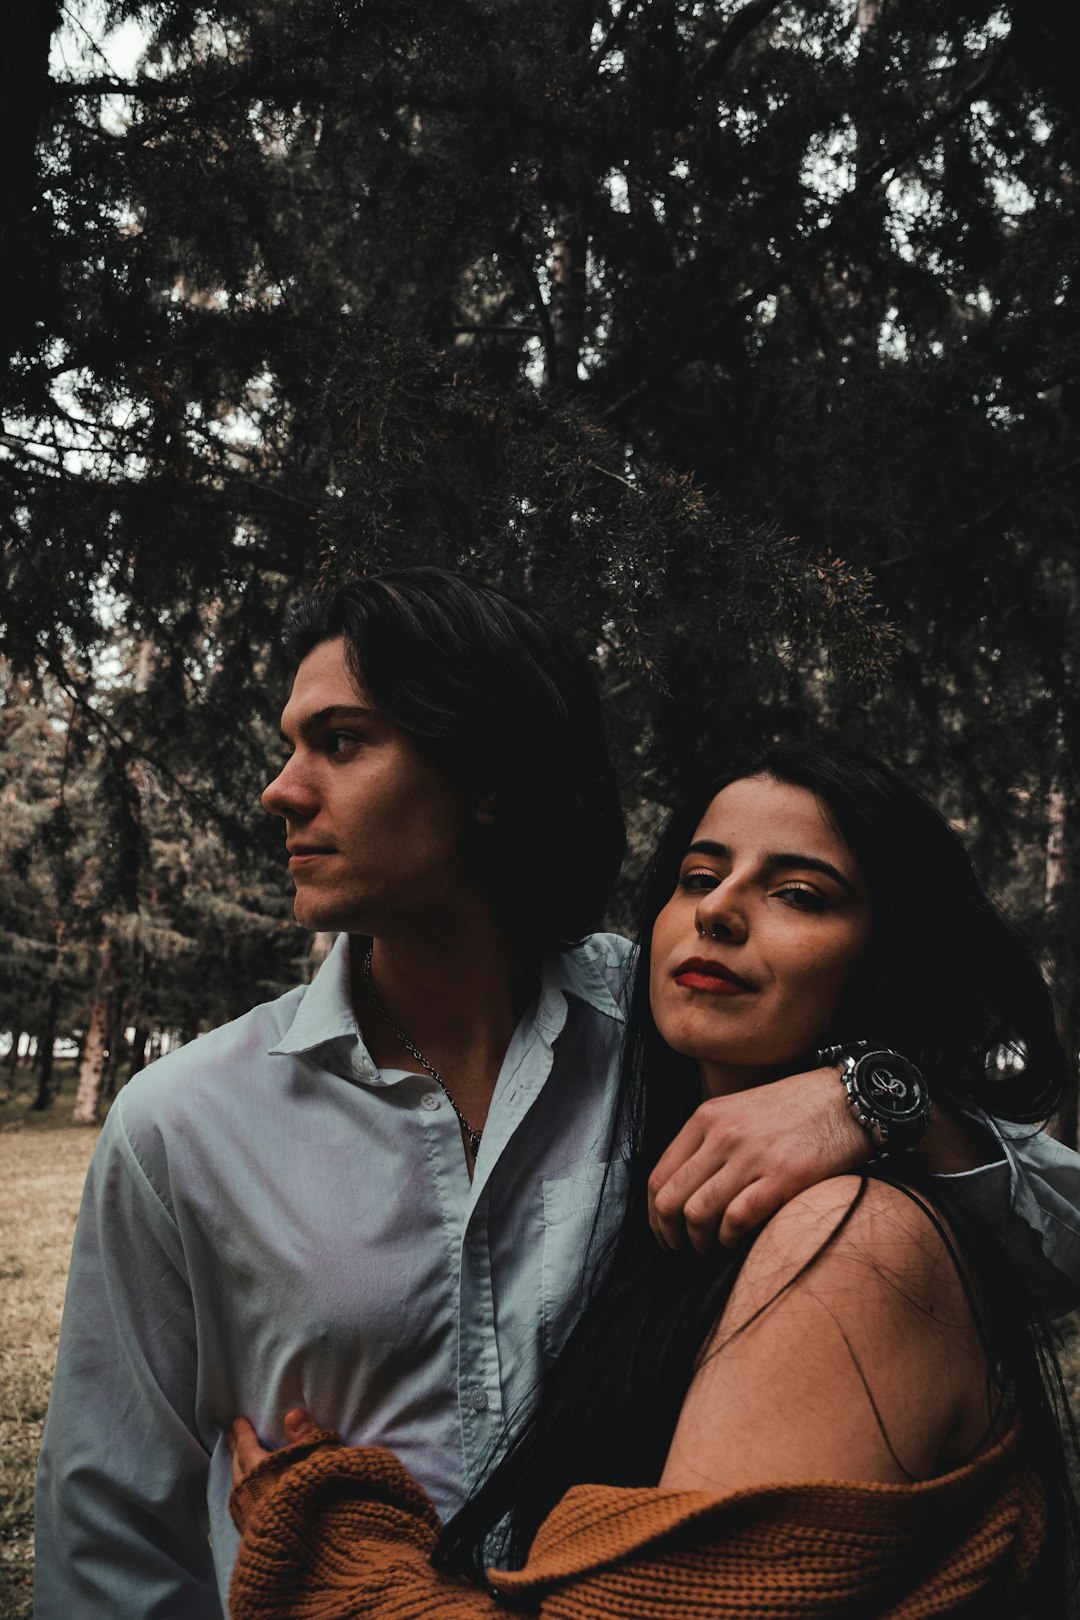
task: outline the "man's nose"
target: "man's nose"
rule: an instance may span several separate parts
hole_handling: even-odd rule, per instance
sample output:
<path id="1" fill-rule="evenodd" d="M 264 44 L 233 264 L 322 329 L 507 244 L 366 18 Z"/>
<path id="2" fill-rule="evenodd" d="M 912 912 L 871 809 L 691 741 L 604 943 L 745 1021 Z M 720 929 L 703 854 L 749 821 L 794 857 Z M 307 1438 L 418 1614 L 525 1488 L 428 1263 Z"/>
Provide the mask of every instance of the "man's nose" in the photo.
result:
<path id="1" fill-rule="evenodd" d="M 701 896 L 696 911 L 696 922 L 698 933 L 703 937 L 738 944 L 746 940 L 748 933 L 748 923 L 745 908 L 739 893 L 729 878 Z"/>
<path id="2" fill-rule="evenodd" d="M 313 789 L 294 754 L 284 765 L 276 777 L 267 785 L 261 796 L 262 805 L 269 813 L 295 820 L 309 819 L 317 807 Z"/>

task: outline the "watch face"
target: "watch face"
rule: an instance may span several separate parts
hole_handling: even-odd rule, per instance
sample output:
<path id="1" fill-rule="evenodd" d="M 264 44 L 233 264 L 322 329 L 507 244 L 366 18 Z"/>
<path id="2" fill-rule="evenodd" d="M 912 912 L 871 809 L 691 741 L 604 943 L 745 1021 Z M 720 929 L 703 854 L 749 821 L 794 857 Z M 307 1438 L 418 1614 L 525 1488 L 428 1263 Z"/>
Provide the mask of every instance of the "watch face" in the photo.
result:
<path id="1" fill-rule="evenodd" d="M 919 1070 L 900 1055 L 886 1051 L 871 1051 L 857 1060 L 852 1078 L 855 1088 L 869 1111 L 885 1125 L 902 1123 L 922 1117 L 926 1110 L 926 1089 Z"/>

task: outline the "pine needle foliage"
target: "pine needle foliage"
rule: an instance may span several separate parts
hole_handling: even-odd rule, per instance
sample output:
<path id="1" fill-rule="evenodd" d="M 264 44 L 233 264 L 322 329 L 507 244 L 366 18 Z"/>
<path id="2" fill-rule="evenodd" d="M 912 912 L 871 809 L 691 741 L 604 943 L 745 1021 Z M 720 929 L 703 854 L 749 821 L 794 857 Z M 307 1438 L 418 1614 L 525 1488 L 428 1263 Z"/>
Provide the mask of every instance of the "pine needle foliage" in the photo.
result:
<path id="1" fill-rule="evenodd" d="M 113 763 L 116 818 L 136 763 L 257 865 L 273 847 L 250 817 L 286 679 L 276 636 L 284 606 L 304 586 L 389 562 L 437 561 L 522 592 L 575 626 L 603 674 L 630 804 L 663 802 L 721 741 L 800 733 L 823 720 L 895 757 L 951 808 L 1031 917 L 1063 990 L 1077 982 L 1076 831 L 1077 484 L 1077 132 L 1069 7 L 975 0 L 550 0 L 376 0 L 345 6 L 333 0 L 123 0 L 104 15 L 142 28 L 146 52 L 132 74 L 114 72 L 98 11 L 82 14 L 92 39 L 79 63 L 47 56 L 61 17 L 52 0 L 27 0 L 6 61 L 4 407 L 0 494 L 5 576 L 0 649 L 15 670 L 51 679 Z M 144 669 L 141 692 L 102 694 L 101 660 L 119 639 Z"/>

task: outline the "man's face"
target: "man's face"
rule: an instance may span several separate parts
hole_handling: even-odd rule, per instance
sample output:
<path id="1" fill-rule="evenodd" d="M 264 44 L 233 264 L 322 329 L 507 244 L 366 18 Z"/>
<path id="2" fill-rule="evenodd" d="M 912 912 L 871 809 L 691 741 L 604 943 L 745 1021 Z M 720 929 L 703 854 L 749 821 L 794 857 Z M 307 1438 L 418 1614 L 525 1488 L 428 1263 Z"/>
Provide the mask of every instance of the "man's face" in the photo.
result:
<path id="1" fill-rule="evenodd" d="M 290 757 L 262 795 L 264 807 L 285 819 L 290 870 L 296 884 L 295 917 L 304 928 L 380 936 L 431 925 L 455 911 L 472 890 L 460 856 L 466 799 L 399 729 L 382 718 L 355 684 L 347 666 L 342 639 L 321 643 L 301 662 L 280 726 Z"/>

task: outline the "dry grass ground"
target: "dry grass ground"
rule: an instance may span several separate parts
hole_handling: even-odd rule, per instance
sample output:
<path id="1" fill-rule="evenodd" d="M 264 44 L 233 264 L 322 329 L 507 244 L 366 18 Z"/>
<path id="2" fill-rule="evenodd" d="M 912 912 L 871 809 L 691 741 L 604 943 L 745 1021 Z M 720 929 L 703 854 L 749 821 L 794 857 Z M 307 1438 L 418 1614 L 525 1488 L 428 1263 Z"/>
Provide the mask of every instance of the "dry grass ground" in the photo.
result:
<path id="1" fill-rule="evenodd" d="M 0 1620 L 28 1620 L 31 1611 L 33 1479 L 54 1362 L 68 1258 L 84 1175 L 98 1132 L 69 1125 L 70 1099 L 62 1098 L 50 1116 L 40 1117 L 26 1111 L 27 1098 L 17 1097 L 0 1106 L 0 1522 Z M 1065 1326 L 1063 1359 L 1075 1413 L 1080 1417 L 1080 1314 Z"/>
<path id="2" fill-rule="evenodd" d="M 32 1499 L 34 1471 L 49 1394 L 69 1256 L 83 1180 L 98 1131 L 69 1125 L 70 1100 L 60 1099 L 55 1119 L 36 1120 L 17 1096 L 0 1109 L 0 1509 L 0 1620 L 21 1620 L 30 1614 L 32 1563 Z"/>

